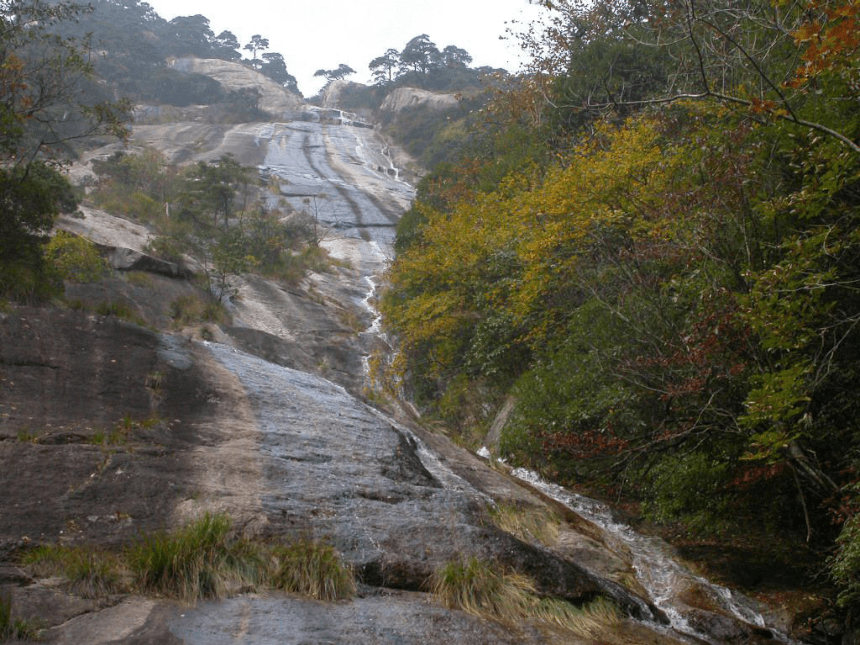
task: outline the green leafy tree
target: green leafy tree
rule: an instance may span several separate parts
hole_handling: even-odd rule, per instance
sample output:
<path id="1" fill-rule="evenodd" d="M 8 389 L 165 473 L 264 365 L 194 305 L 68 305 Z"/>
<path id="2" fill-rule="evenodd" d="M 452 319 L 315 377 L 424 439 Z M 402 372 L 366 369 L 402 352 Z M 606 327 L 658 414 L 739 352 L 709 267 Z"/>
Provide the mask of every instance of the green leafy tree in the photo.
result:
<path id="1" fill-rule="evenodd" d="M 184 187 L 180 195 L 180 216 L 195 221 L 198 225 L 211 228 L 220 227 L 225 230 L 230 226 L 230 220 L 237 208 L 243 211 L 245 204 L 237 205 L 237 199 L 246 199 L 248 186 L 250 181 L 249 170 L 243 167 L 230 155 L 223 155 L 217 163 L 199 162 L 189 170 L 185 178 Z"/>
<path id="2" fill-rule="evenodd" d="M 440 56 L 443 64 L 449 67 L 468 67 L 472 62 L 472 57 L 466 50 L 450 44 L 443 49 Z"/>
<path id="3" fill-rule="evenodd" d="M 202 15 L 198 14 L 193 16 L 178 16 L 167 23 L 173 45 L 172 54 L 179 56 L 189 56 L 205 57 L 209 55 L 215 38 L 208 19 Z"/>
<path id="4" fill-rule="evenodd" d="M 261 55 L 263 62 L 260 68 L 260 72 L 277 82 L 290 91 L 300 95 L 296 78 L 288 72 L 284 58 L 280 53 L 272 52 L 267 52 Z"/>

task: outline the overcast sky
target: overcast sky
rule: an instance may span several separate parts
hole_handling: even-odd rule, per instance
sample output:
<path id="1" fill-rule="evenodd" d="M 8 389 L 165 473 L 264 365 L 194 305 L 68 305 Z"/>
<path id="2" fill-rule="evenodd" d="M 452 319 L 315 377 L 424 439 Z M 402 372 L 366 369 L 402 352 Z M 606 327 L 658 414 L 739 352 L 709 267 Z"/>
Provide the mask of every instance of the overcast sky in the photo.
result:
<path id="1" fill-rule="evenodd" d="M 147 0 L 160 16 L 168 20 L 174 17 L 201 14 L 210 20 L 210 26 L 216 35 L 225 30 L 232 31 L 243 45 L 256 33 L 270 40 L 270 51 L 283 54 L 289 72 L 297 78 L 300 90 L 309 97 L 317 93 L 324 80 L 312 74 L 320 68 L 333 69 L 343 62 L 358 71 L 350 80 L 370 82 L 369 62 L 390 48 L 401 51 L 412 37 L 426 33 L 441 50 L 448 45 L 455 45 L 467 50 L 473 57 L 473 66 L 491 66 L 516 71 L 522 63 L 516 42 L 499 40 L 511 20 L 528 21 L 539 15 L 541 10 L 529 4 L 528 0 L 173 0 Z"/>

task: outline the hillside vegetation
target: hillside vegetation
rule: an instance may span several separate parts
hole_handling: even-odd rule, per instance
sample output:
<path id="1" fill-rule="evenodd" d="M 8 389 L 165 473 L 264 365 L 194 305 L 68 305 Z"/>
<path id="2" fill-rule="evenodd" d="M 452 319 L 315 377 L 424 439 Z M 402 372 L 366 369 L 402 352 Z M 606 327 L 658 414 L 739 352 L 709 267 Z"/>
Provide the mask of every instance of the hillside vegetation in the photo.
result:
<path id="1" fill-rule="evenodd" d="M 854 1 L 643 3 L 603 0 L 588 8 L 562 0 L 547 3 L 547 24 L 522 36 L 533 57 L 531 76 L 498 96 L 468 137 L 472 143 L 456 164 L 439 167 L 421 184 L 418 201 L 401 222 L 383 310 L 389 328 L 400 340 L 404 352 L 382 377 L 403 385 L 426 412 L 442 419 L 477 447 L 505 396 L 516 401 L 497 452 L 514 463 L 529 465 L 562 482 L 598 488 L 637 502 L 656 520 L 683 521 L 689 530 L 719 535 L 782 535 L 826 561 L 843 607 L 856 606 L 860 593 L 860 477 L 860 407 L 856 394 L 860 385 L 860 101 L 860 8 Z"/>

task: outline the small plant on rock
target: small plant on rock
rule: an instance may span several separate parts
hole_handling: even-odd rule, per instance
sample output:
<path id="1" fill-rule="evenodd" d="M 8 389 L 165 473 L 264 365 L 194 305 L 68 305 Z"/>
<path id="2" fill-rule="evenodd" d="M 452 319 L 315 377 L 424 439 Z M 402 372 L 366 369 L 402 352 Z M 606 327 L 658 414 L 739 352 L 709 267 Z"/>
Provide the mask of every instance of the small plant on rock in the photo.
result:
<path id="1" fill-rule="evenodd" d="M 332 546 L 319 542 L 303 539 L 288 545 L 275 546 L 272 553 L 273 561 L 272 584 L 278 588 L 317 599 L 331 601 L 348 598 L 354 595 L 356 588 L 352 571 L 343 562 L 340 556 Z"/>
<path id="2" fill-rule="evenodd" d="M 128 561 L 136 581 L 136 586 L 143 590 L 188 602 L 206 598 L 224 598 L 232 587 L 252 586 L 264 576 L 264 563 L 257 547 L 233 534 L 231 520 L 228 515 L 207 513 L 172 534 L 164 532 L 145 537 L 128 550 Z"/>
<path id="3" fill-rule="evenodd" d="M 508 626 L 515 626 L 529 620 L 561 627 L 580 637 L 600 639 L 603 631 L 618 622 L 618 611 L 610 601 L 600 598 L 582 607 L 577 607 L 563 600 L 538 596 L 533 582 L 523 574 L 499 571 L 494 565 L 474 558 L 463 560 L 451 561 L 438 570 L 432 580 L 433 594 L 448 608 L 461 610 L 479 617 L 497 621 Z"/>
<path id="4" fill-rule="evenodd" d="M 11 599 L 0 593 L 0 641 L 24 641 L 37 640 L 38 636 L 38 629 L 31 621 L 15 618 L 12 616 L 12 606 Z"/>
<path id="5" fill-rule="evenodd" d="M 41 546 L 26 554 L 24 561 L 37 576 L 61 576 L 66 579 L 69 591 L 84 598 L 97 598 L 124 591 L 120 563 L 114 554 L 86 547 Z"/>

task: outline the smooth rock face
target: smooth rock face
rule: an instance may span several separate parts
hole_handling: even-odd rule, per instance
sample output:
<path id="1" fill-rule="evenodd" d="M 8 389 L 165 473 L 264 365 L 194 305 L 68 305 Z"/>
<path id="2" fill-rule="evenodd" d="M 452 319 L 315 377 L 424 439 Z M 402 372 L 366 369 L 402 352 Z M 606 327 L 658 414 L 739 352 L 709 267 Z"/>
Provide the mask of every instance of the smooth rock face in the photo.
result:
<path id="1" fill-rule="evenodd" d="M 425 106 L 432 110 L 439 111 L 455 107 L 460 103 L 455 94 L 434 93 L 416 88 L 398 88 L 389 94 L 383 102 L 380 108 L 381 111 L 400 112 L 409 107 Z"/>
<path id="2" fill-rule="evenodd" d="M 198 329 L 167 336 L 112 318 L 62 310 L 16 309 L 0 316 L 0 559 L 7 561 L 17 547 L 41 543 L 121 545 L 143 532 L 175 527 L 205 511 L 227 511 L 245 533 L 275 540 L 311 536 L 331 541 L 360 577 L 360 598 L 329 605 L 295 598 L 245 596 L 191 608 L 132 597 L 80 604 L 10 568 L 0 575 L 0 593 L 10 592 L 22 615 L 50 614 L 46 643 L 91 644 L 348 643 L 675 643 L 674 637 L 651 627 L 662 618 L 647 601 L 616 583 L 634 578 L 628 552 L 615 549 L 599 528 L 579 518 L 565 517 L 561 541 L 551 546 L 525 542 L 495 527 L 486 509 L 497 501 L 521 508 L 547 508 L 551 503 L 430 430 L 386 416 L 357 400 L 365 379 L 362 356 L 384 341 L 375 329 L 372 297 L 391 252 L 395 224 L 415 194 L 395 166 L 392 151 L 372 130 L 301 118 L 292 122 L 235 124 L 180 123 L 135 127 L 134 142 L 156 146 L 174 163 L 216 159 L 229 152 L 244 165 L 254 165 L 276 188 L 270 199 L 315 216 L 321 245 L 345 265 L 288 287 L 250 276 L 238 283 L 239 297 L 230 305 L 235 325 L 211 331 L 218 343 L 194 342 Z M 510 628 L 442 608 L 425 593 L 428 577 L 443 563 L 471 555 L 532 576 L 541 592 L 577 601 L 608 594 L 628 614 L 649 622 L 627 621 L 583 639 L 526 624 Z M 147 230 L 101 212 L 88 211 L 64 225 L 122 253 L 116 264 L 139 268 L 136 281 L 119 274 L 98 284 L 69 287 L 68 296 L 89 305 L 120 298 L 152 325 L 167 329 L 170 303 L 194 290 L 186 281 L 152 273 L 158 267 L 135 264 L 148 239 Z M 702 627 L 730 639 L 757 634 L 703 614 Z M 226 64 L 223 83 L 240 87 L 248 68 L 220 61 L 205 68 L 214 76 Z M 123 429 L 122 441 L 107 445 L 95 441 L 99 434 Z"/>
<path id="3" fill-rule="evenodd" d="M 277 83 L 256 71 L 242 64 L 218 59 L 202 59 L 189 57 L 172 60 L 172 66 L 179 71 L 203 74 L 216 80 L 229 90 L 256 89 L 262 93 L 260 108 L 282 119 L 291 114 L 301 111 L 303 104 L 301 98 L 289 92 Z"/>
<path id="4" fill-rule="evenodd" d="M 529 645 L 547 642 L 540 633 L 527 627 L 521 632 L 513 632 L 508 628 L 472 617 L 460 612 L 452 612 L 434 603 L 424 594 L 393 594 L 359 598 L 347 603 L 326 604 L 292 598 L 239 598 L 220 603 L 207 603 L 171 623 L 171 632 L 188 644 L 231 645 L 238 643 L 252 643 L 256 645 L 322 645 L 326 643 L 347 643 L 383 645 L 442 643 L 470 645 Z"/>

